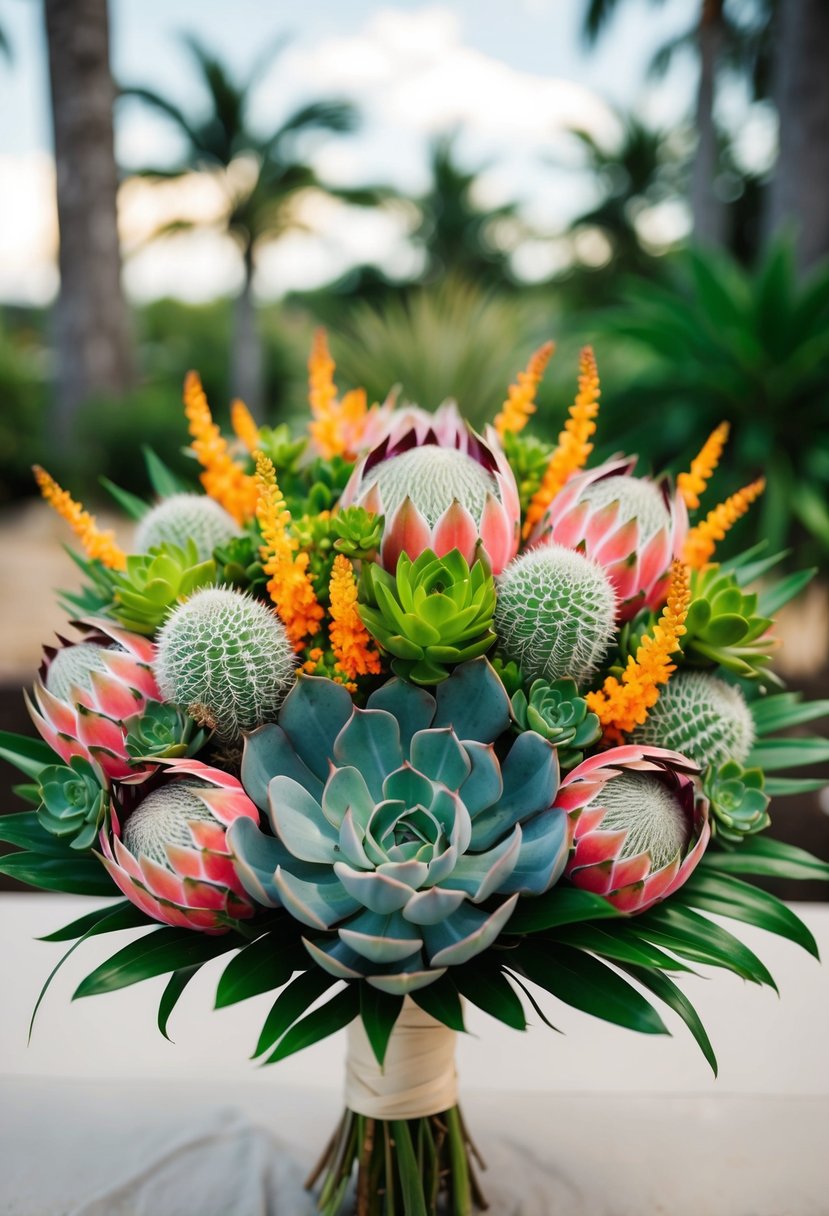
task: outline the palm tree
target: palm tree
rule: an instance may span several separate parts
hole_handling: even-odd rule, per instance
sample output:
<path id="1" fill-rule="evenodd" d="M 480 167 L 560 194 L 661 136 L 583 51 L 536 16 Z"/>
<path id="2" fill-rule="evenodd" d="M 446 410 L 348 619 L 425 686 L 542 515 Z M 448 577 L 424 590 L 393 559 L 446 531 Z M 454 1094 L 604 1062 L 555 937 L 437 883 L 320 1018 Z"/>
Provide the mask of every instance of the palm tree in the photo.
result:
<path id="1" fill-rule="evenodd" d="M 57 440 L 67 443 L 76 409 L 86 399 L 99 394 L 121 396 L 132 379 L 132 358 L 128 316 L 120 279 L 121 266 L 116 213 L 117 173 L 114 157 L 112 107 L 115 89 L 110 75 L 107 0 L 45 0 L 44 10 L 54 134 L 59 232 L 60 293 L 56 313 L 56 338 L 59 367 L 57 386 Z"/>
<path id="2" fill-rule="evenodd" d="M 169 99 L 148 88 L 133 87 L 122 89 L 122 95 L 140 99 L 173 122 L 186 142 L 183 157 L 171 168 L 144 168 L 142 174 L 159 179 L 177 178 L 192 173 L 210 173 L 223 187 L 224 206 L 219 221 L 220 229 L 234 239 L 240 251 L 244 275 L 242 289 L 236 301 L 231 379 L 233 392 L 243 397 L 254 411 L 261 411 L 264 395 L 262 346 L 256 328 L 253 283 L 257 254 L 264 243 L 302 226 L 298 204 L 301 193 L 317 189 L 358 204 L 374 203 L 378 193 L 366 190 L 345 191 L 325 186 L 297 152 L 297 140 L 313 132 L 344 133 L 355 129 L 359 117 L 350 102 L 334 99 L 320 100 L 301 106 L 282 120 L 276 128 L 263 136 L 251 129 L 249 117 L 254 92 L 284 44 L 284 39 L 265 49 L 243 82 L 235 79 L 219 58 L 193 37 L 184 38 L 204 88 L 208 105 L 204 118 L 191 117 Z M 157 233 L 182 231 L 190 223 L 178 221 Z"/>
<path id="3" fill-rule="evenodd" d="M 508 279 L 508 251 L 495 244 L 493 237 L 498 220 L 517 221 L 517 206 L 513 201 L 494 208 L 481 208 L 474 201 L 474 190 L 483 170 L 481 166 L 472 170 L 463 168 L 457 158 L 457 131 L 440 135 L 432 142 L 429 153 L 430 185 L 426 193 L 415 200 L 420 217 L 412 239 L 426 251 L 427 261 L 426 276 L 428 280 L 437 280 L 450 273 L 472 282 L 483 282 L 501 285 Z"/>
<path id="4" fill-rule="evenodd" d="M 748 82 L 754 98 L 767 95 L 771 60 L 771 19 L 776 0 L 755 0 L 751 5 L 731 6 L 725 0 L 699 0 L 698 13 L 693 27 L 657 50 L 651 66 L 656 73 L 665 71 L 676 52 L 693 48 L 700 58 L 695 117 L 698 139 L 691 176 L 690 195 L 695 237 L 701 244 L 722 245 L 725 241 L 727 226 L 726 209 L 716 190 L 716 178 L 720 163 L 721 140 L 718 134 L 714 113 L 718 75 L 724 68 Z M 584 39 L 592 45 L 604 30 L 618 4 L 618 0 L 587 0 L 583 26 Z"/>

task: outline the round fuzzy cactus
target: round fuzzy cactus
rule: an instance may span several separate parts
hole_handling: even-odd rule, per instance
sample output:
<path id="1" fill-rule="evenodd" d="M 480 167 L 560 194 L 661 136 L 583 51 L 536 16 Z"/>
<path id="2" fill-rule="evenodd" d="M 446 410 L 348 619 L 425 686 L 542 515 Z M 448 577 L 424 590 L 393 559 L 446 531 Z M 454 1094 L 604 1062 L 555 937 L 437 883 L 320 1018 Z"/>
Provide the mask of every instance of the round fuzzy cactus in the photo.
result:
<path id="1" fill-rule="evenodd" d="M 148 553 L 151 549 L 166 543 L 185 548 L 191 539 L 195 544 L 200 562 L 210 558 L 215 548 L 240 535 L 240 530 L 233 518 L 214 500 L 204 495 L 181 493 L 165 498 L 141 519 L 135 533 L 135 550 L 140 553 Z"/>
<path id="2" fill-rule="evenodd" d="M 72 701 L 71 690 L 75 688 L 88 691 L 92 688 L 91 677 L 93 672 L 106 672 L 106 666 L 104 657 L 108 651 L 123 649 L 117 646 L 107 646 L 90 642 L 66 646 L 58 650 L 49 665 L 46 675 L 45 682 L 48 692 L 60 700 Z"/>
<path id="3" fill-rule="evenodd" d="M 506 657 L 517 662 L 528 680 L 542 678 L 551 682 L 570 676 L 581 687 L 595 674 L 613 635 L 617 597 L 601 566 L 575 551 L 559 545 L 548 545 L 521 555 L 508 566 L 498 580 L 498 598 L 495 616 L 495 629 Z"/>
<path id="4" fill-rule="evenodd" d="M 172 871 L 167 846 L 192 847 L 192 834 L 188 825 L 193 822 L 217 822 L 196 791 L 210 787 L 204 782 L 192 779 L 187 781 L 174 781 L 150 793 L 135 809 L 125 821 L 122 833 L 123 844 L 135 858 L 145 857 Z"/>
<path id="5" fill-rule="evenodd" d="M 743 764 L 751 751 L 755 732 L 752 714 L 740 690 L 708 672 L 691 670 L 677 672 L 666 685 L 644 724 L 636 729 L 632 737 L 633 742 L 677 751 L 689 757 L 702 767 L 718 766 L 731 759 Z"/>
<path id="6" fill-rule="evenodd" d="M 587 486 L 579 497 L 579 501 L 589 503 L 591 507 L 599 509 L 618 502 L 620 520 L 638 520 L 640 544 L 645 544 L 663 528 L 671 529 L 671 518 L 662 489 L 654 482 L 628 475 L 615 475 L 598 480 Z"/>
<path id="7" fill-rule="evenodd" d="M 204 588 L 173 611 L 159 634 L 155 673 L 163 697 L 182 706 L 199 723 L 213 728 L 221 738 L 233 742 L 242 732 L 275 719 L 278 709 L 293 681 L 294 659 L 292 648 L 280 619 L 266 605 L 228 588 Z"/>
<path id="8" fill-rule="evenodd" d="M 375 485 L 379 488 L 386 517 L 391 518 L 407 496 L 432 528 L 455 499 L 468 510 L 476 522 L 480 523 L 488 494 L 495 493 L 496 483 L 484 467 L 465 453 L 455 449 L 431 445 L 417 448 L 380 463 L 365 478 L 365 489 Z"/>

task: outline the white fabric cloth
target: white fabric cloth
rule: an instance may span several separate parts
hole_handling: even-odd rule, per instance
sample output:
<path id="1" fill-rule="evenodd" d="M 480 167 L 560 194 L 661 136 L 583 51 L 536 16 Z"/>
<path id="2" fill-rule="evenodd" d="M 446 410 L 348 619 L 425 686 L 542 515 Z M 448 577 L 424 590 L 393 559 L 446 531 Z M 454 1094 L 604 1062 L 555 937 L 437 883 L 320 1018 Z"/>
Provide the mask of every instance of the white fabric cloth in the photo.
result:
<path id="1" fill-rule="evenodd" d="M 458 1087 L 455 1060 L 456 1033 L 427 1014 L 407 997 L 394 1028 L 382 1068 L 378 1064 L 361 1019 L 354 1020 L 348 1027 L 345 1088 L 345 1105 L 353 1111 L 371 1118 L 388 1120 L 424 1117 L 446 1111 L 458 1103 Z"/>

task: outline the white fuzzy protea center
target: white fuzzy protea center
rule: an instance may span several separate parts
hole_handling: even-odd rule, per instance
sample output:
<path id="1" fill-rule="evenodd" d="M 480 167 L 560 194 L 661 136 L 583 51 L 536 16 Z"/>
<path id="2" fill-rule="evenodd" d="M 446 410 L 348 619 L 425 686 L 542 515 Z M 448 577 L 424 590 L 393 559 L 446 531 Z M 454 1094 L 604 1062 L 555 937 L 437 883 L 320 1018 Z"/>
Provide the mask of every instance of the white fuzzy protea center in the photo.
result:
<path id="1" fill-rule="evenodd" d="M 594 508 L 599 509 L 618 501 L 620 522 L 636 519 L 639 525 L 641 543 L 645 543 L 662 529 L 670 527 L 671 520 L 662 492 L 653 482 L 626 475 L 616 475 L 599 480 L 589 485 L 579 496 L 579 501 L 586 501 Z"/>
<path id="2" fill-rule="evenodd" d="M 556 544 L 549 544 L 530 551 L 514 559 L 498 579 L 498 596 L 495 615 L 495 628 L 507 657 L 518 663 L 527 678 L 542 677 L 551 681 L 568 676 L 581 685 L 591 679 L 606 651 L 614 631 L 616 596 L 605 572 L 599 565 L 578 552 Z"/>
<path id="3" fill-rule="evenodd" d="M 174 782 L 149 794 L 126 819 L 122 835 L 123 844 L 137 858 L 146 857 L 173 871 L 166 850 L 168 845 L 192 848 L 194 843 L 188 824 L 193 821 L 215 821 L 215 817 L 194 791 L 200 788 L 206 788 L 208 783 L 192 780 L 187 782 Z"/>
<path id="4" fill-rule="evenodd" d="M 637 728 L 632 737 L 633 742 L 682 752 L 702 767 L 721 764 L 730 758 L 742 764 L 746 761 L 753 745 L 755 733 L 753 717 L 740 689 L 705 671 L 690 671 L 677 672 L 662 690 L 659 700 L 651 710 L 645 723 Z"/>
<path id="5" fill-rule="evenodd" d="M 106 671 L 104 657 L 107 651 L 124 649 L 114 645 L 104 646 L 89 642 L 65 647 L 58 651 L 48 666 L 45 682 L 47 690 L 60 700 L 71 701 L 73 687 L 88 691 L 92 689 L 91 673 Z"/>
<path id="6" fill-rule="evenodd" d="M 441 448 L 431 444 L 416 448 L 382 462 L 368 473 L 364 482 L 366 490 L 375 485 L 379 488 L 384 512 L 388 520 L 408 496 L 432 527 L 454 500 L 458 500 L 479 524 L 488 494 L 497 494 L 496 481 L 478 462 L 457 449 Z"/>
<path id="7" fill-rule="evenodd" d="M 181 493 L 165 499 L 147 513 L 138 524 L 135 536 L 135 551 L 145 553 L 166 542 L 184 548 L 190 539 L 195 543 L 200 560 L 208 560 L 215 548 L 241 533 L 233 518 L 214 500 L 203 495 Z"/>
<path id="8" fill-rule="evenodd" d="M 674 795 L 659 778 L 641 773 L 625 772 L 609 780 L 590 805 L 605 807 L 605 814 L 599 826 L 599 831 L 622 830 L 627 832 L 620 856 L 627 859 L 647 852 L 650 856 L 653 869 L 661 869 L 685 849 L 690 839 L 691 829 L 681 805 Z"/>

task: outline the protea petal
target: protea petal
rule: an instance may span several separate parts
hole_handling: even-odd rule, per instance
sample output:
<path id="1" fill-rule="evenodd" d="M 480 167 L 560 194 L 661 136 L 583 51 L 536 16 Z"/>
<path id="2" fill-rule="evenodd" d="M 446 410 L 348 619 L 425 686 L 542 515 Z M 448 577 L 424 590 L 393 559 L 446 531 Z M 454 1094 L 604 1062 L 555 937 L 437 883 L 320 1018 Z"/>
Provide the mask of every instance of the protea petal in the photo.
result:
<path id="1" fill-rule="evenodd" d="M 444 556 L 454 549 L 458 549 L 470 566 L 475 559 L 475 550 L 479 534 L 479 529 L 469 511 L 456 500 L 446 510 L 436 524 L 431 539 L 431 544 L 423 547 L 431 547 L 437 556 Z"/>

